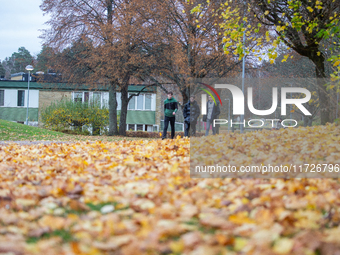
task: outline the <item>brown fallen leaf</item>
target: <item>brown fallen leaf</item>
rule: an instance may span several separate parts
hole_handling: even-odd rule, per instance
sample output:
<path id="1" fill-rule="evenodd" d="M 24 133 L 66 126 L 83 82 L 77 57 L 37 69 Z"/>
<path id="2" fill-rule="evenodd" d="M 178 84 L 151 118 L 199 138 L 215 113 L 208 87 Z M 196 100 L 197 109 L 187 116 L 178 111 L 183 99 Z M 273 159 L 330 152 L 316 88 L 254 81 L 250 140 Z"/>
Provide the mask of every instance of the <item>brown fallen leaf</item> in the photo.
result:
<path id="1" fill-rule="evenodd" d="M 180 217 L 183 218 L 189 218 L 189 219 L 197 215 L 198 214 L 198 210 L 197 206 L 190 204 L 185 204 L 180 213 Z"/>
<path id="2" fill-rule="evenodd" d="M 93 242 L 93 246 L 101 250 L 108 251 L 116 250 L 117 249 L 124 245 L 125 245 L 131 242 L 131 241 L 136 238 L 132 235 L 128 234 L 126 235 L 114 236 L 109 239 L 108 241 L 104 242 L 95 241 Z"/>
<path id="3" fill-rule="evenodd" d="M 24 248 L 23 243 L 14 242 L 8 241 L 9 242 L 0 241 L 0 253 L 3 254 L 8 254 L 21 255 L 25 254 L 24 252 Z"/>
<path id="4" fill-rule="evenodd" d="M 204 226 L 218 228 L 225 229 L 229 229 L 234 227 L 234 225 L 230 222 L 229 222 L 227 218 L 223 218 L 219 216 L 210 215 L 208 216 L 203 217 L 205 218 L 200 219 L 200 223 Z"/>
<path id="5" fill-rule="evenodd" d="M 49 192 L 46 188 L 42 188 L 38 190 L 38 194 L 40 198 L 44 198 L 49 196 L 51 194 L 50 190 Z"/>
<path id="6" fill-rule="evenodd" d="M 69 207 L 73 210 L 78 211 L 87 211 L 91 209 L 85 204 L 77 200 L 72 199 L 69 203 Z"/>
<path id="7" fill-rule="evenodd" d="M 32 206 L 36 204 L 36 201 L 32 199 L 17 198 L 15 201 L 16 205 L 20 207 L 27 207 Z"/>
<path id="8" fill-rule="evenodd" d="M 62 229 L 65 225 L 66 221 L 66 219 L 62 217 L 53 216 L 49 215 L 44 215 L 40 220 L 39 218 L 38 224 L 42 227 L 47 227 L 51 229 L 52 230 Z"/>
<path id="9" fill-rule="evenodd" d="M 181 236 L 181 238 L 184 244 L 185 248 L 189 248 L 189 249 L 193 248 L 197 245 L 202 241 L 202 234 L 200 232 L 196 231 L 194 232 L 189 232 Z"/>
<path id="10" fill-rule="evenodd" d="M 28 236 L 31 237 L 40 237 L 44 234 L 50 232 L 50 228 L 48 227 L 43 227 L 35 229 L 34 229 L 28 232 Z"/>
<path id="11" fill-rule="evenodd" d="M 83 193 L 84 190 L 83 190 L 82 186 L 78 185 L 77 185 L 74 187 L 75 188 L 67 192 L 67 194 L 70 198 L 74 199 L 78 199 Z"/>

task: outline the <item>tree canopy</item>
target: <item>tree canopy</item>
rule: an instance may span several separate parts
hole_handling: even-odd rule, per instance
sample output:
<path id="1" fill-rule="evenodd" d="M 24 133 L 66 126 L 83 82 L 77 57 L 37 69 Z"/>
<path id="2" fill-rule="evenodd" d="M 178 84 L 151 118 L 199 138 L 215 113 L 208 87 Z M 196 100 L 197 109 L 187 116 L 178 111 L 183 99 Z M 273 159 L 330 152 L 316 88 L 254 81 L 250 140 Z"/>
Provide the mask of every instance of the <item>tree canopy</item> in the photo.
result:
<path id="1" fill-rule="evenodd" d="M 34 61 L 34 58 L 30 53 L 25 47 L 20 47 L 17 52 L 12 53 L 11 57 L 7 57 L 2 61 L 2 65 L 5 70 L 5 72 L 6 78 L 10 78 L 10 75 L 16 73 L 22 72 L 26 72 L 25 67 L 28 65 L 32 65 Z"/>
<path id="2" fill-rule="evenodd" d="M 118 88 L 122 93 L 122 107 L 119 133 L 123 135 L 125 134 L 126 113 L 128 100 L 127 87 L 131 77 L 139 72 L 141 68 L 145 66 L 149 57 L 142 49 L 142 45 L 147 35 L 142 29 L 143 24 L 137 12 L 141 1 L 134 1 L 120 0 L 116 1 L 110 0 L 105 1 L 93 0 L 66 1 L 58 0 L 44 0 L 41 9 L 46 13 L 50 14 L 51 18 L 47 23 L 51 26 L 42 36 L 45 41 L 46 46 L 53 48 L 61 58 L 55 59 L 58 64 L 58 69 L 68 81 L 86 83 L 94 87 L 103 86 L 109 84 L 110 88 L 109 104 L 110 114 L 110 126 L 109 135 L 118 134 L 117 122 L 116 99 L 116 89 Z M 87 74 L 82 76 L 78 74 Z"/>
<path id="3" fill-rule="evenodd" d="M 155 69 L 150 73 L 154 81 L 161 76 L 176 85 L 181 93 L 184 103 L 188 101 L 190 84 L 192 79 L 212 77 L 223 77 L 233 71 L 239 62 L 224 54 L 222 42 L 222 30 L 216 24 L 222 20 L 214 15 L 214 9 L 219 6 L 219 0 L 209 5 L 205 4 L 201 11 L 194 13 L 190 11 L 195 5 L 201 2 L 196 0 L 189 2 L 185 0 L 176 1 L 174 0 L 164 0 L 166 1 L 152 0 L 152 5 L 154 8 L 144 15 L 152 22 L 151 28 L 153 32 L 158 35 L 158 43 L 156 48 L 153 44 L 150 51 L 158 55 L 157 60 L 157 65 L 153 67 Z M 198 25 L 199 19 L 203 20 L 201 25 Z"/>
<path id="4" fill-rule="evenodd" d="M 331 106 L 328 99 L 329 93 L 326 89 L 326 85 L 323 79 L 327 77 L 325 70 L 326 55 L 330 52 L 333 57 L 329 58 L 335 66 L 339 66 L 338 56 L 334 55 L 339 49 L 339 45 L 328 39 L 335 37 L 340 37 L 339 24 L 339 1 L 331 0 L 248 0 L 238 2 L 230 0 L 221 5 L 217 12 L 225 19 L 220 23 L 220 27 L 224 30 L 224 49 L 226 54 L 232 53 L 241 57 L 250 53 L 249 45 L 256 42 L 257 48 L 257 52 L 259 60 L 264 57 L 269 59 L 272 64 L 278 56 L 277 46 L 284 44 L 289 50 L 290 48 L 299 54 L 308 58 L 314 63 L 316 76 L 319 80 L 318 85 L 318 94 L 320 99 L 321 115 L 321 123 L 324 124 L 331 121 L 330 110 Z M 197 12 L 201 10 L 203 6 L 198 5 L 192 11 Z M 246 44 L 243 43 L 243 33 L 247 36 Z M 286 61 L 289 56 L 287 53 L 281 61 Z M 264 43 L 270 43 L 264 47 Z M 259 33 L 264 30 L 264 34 Z"/>
<path id="5" fill-rule="evenodd" d="M 202 78 L 210 75 L 223 76 L 235 67 L 235 61 L 230 61 L 224 53 L 221 42 L 222 34 L 215 25 L 218 19 L 212 16 L 214 5 L 199 14 L 194 14 L 189 11 L 198 1 L 189 4 L 184 0 L 180 1 L 168 0 L 164 1 L 156 0 L 146 2 L 139 0 L 100 1 L 95 0 L 63 1 L 59 0 L 44 0 L 41 8 L 45 13 L 50 14 L 51 18 L 48 22 L 50 28 L 45 31 L 42 37 L 45 42 L 46 50 L 49 46 L 55 53 L 55 57 L 50 61 L 58 71 L 62 73 L 64 78 L 71 82 L 86 83 L 95 87 L 110 84 L 110 119 L 115 120 L 116 108 L 115 96 L 116 90 L 120 92 L 122 101 L 119 134 L 125 135 L 127 106 L 131 97 L 127 92 L 128 85 L 132 79 L 150 82 L 159 86 L 166 81 L 177 85 L 183 97 L 183 102 L 187 101 L 189 93 L 189 79 L 194 78 Z M 116 123 L 110 122 L 110 134 L 118 134 Z M 198 17 L 204 18 L 206 22 L 205 26 L 197 27 Z"/>

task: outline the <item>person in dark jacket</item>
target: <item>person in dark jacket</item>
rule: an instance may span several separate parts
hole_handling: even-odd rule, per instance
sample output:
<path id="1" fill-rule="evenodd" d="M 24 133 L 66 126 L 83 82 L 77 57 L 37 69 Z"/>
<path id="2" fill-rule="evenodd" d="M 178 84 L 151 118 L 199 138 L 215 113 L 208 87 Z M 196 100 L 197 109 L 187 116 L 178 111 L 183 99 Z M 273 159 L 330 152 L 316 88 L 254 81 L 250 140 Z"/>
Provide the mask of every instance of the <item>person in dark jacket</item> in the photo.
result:
<path id="1" fill-rule="evenodd" d="M 214 136 L 216 134 L 216 130 L 214 126 L 213 125 L 213 120 L 218 118 L 218 117 L 220 113 L 220 109 L 218 104 L 215 104 L 211 96 L 208 97 L 207 108 L 207 116 L 206 114 L 203 118 L 203 120 L 207 122 L 206 127 L 206 131 L 205 135 L 208 136 L 210 127 L 210 124 L 212 127 L 212 131 Z"/>
<path id="2" fill-rule="evenodd" d="M 280 118 L 276 124 L 276 129 L 278 130 L 282 128 L 284 128 L 284 126 L 282 124 L 282 119 Z"/>
<path id="3" fill-rule="evenodd" d="M 168 97 L 164 102 L 164 117 L 165 115 L 164 123 L 164 127 L 163 131 L 162 140 L 166 138 L 167 136 L 167 131 L 169 123 L 170 121 L 171 131 L 171 139 L 173 139 L 175 135 L 175 115 L 178 109 L 178 103 L 173 97 L 173 92 L 168 92 L 167 97 Z"/>
<path id="4" fill-rule="evenodd" d="M 219 132 L 220 124 L 215 124 L 215 134 L 219 134 Z M 215 119 L 219 119 L 219 115 L 218 114 L 215 118 Z"/>
<path id="5" fill-rule="evenodd" d="M 200 109 L 196 101 L 194 96 L 190 96 L 190 101 L 184 106 L 183 113 L 184 118 L 185 128 L 184 136 L 189 137 L 191 134 L 191 136 L 195 136 L 196 134 L 196 130 L 197 118 L 199 117 L 200 113 Z M 189 135 L 189 130 L 191 131 L 190 134 Z"/>

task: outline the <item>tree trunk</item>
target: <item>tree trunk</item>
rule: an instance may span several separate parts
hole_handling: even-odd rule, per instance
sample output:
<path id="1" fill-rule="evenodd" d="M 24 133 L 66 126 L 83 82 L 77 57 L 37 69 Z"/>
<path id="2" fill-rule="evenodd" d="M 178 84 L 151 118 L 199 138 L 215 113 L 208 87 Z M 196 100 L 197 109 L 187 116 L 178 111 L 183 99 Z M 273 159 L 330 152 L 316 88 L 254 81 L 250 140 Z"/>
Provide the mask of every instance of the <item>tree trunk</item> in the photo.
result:
<path id="1" fill-rule="evenodd" d="M 116 91 L 116 84 L 113 82 L 110 83 L 109 92 L 109 132 L 108 134 L 109 136 L 118 135 L 117 124 L 117 110 Z"/>
<path id="2" fill-rule="evenodd" d="M 303 122 L 304 120 L 304 125 L 305 127 L 312 126 L 313 116 L 304 116 Z"/>
<path id="3" fill-rule="evenodd" d="M 325 81 L 326 76 L 325 73 L 325 66 L 324 64 L 325 60 L 323 55 L 319 55 L 321 56 L 313 56 L 311 59 L 315 65 L 315 68 L 317 81 L 319 100 L 320 109 L 321 121 L 321 125 L 325 125 L 327 122 L 331 122 L 331 113 L 330 98 L 326 90 Z"/>
<path id="4" fill-rule="evenodd" d="M 126 84 L 127 85 L 123 85 L 121 91 L 121 111 L 120 116 L 119 131 L 119 135 L 124 136 L 126 136 L 126 121 L 127 117 L 128 99 L 128 85 Z"/>
<path id="5" fill-rule="evenodd" d="M 182 106 L 184 107 L 184 106 L 189 100 L 189 95 L 188 97 L 189 93 L 189 89 L 190 91 L 189 87 L 183 87 L 185 88 L 181 89 L 181 93 L 183 100 Z"/>

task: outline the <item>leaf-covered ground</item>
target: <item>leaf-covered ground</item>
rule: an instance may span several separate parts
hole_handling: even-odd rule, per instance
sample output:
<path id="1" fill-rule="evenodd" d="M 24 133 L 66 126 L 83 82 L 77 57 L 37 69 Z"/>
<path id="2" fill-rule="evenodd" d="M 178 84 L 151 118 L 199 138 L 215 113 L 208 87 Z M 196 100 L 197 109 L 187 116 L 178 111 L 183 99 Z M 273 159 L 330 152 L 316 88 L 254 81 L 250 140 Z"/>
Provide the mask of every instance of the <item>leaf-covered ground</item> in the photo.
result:
<path id="1" fill-rule="evenodd" d="M 17 254 L 180 254 L 308 254 L 340 254 L 340 186 L 339 179 L 229 179 L 200 179 L 190 178 L 189 167 L 189 138 L 175 140 L 143 140 L 110 142 L 76 142 L 72 144 L 60 144 L 20 146 L 15 143 L 0 147 L 0 253 Z M 308 143 L 316 147 L 326 141 L 309 139 Z M 316 137 L 324 130 L 313 128 Z M 340 151 L 333 151 L 333 156 L 340 158 Z M 329 128 L 333 133 L 338 128 L 333 126 Z M 300 129 L 295 129 L 297 134 L 301 135 Z"/>
<path id="2" fill-rule="evenodd" d="M 296 129 L 288 128 L 276 131 L 270 130 L 264 130 L 260 132 L 249 132 L 242 135 L 238 135 L 234 133 L 230 133 L 223 136 L 210 136 L 206 138 L 195 139 L 191 141 L 191 150 L 190 152 L 192 176 L 199 177 L 236 177 L 259 178 L 270 178 L 274 177 L 287 178 L 303 178 L 307 177 L 312 178 L 329 177 L 334 178 L 338 178 L 340 173 L 340 128 L 333 125 L 326 125 L 322 126 L 315 126 L 306 128 L 302 127 Z M 216 171 L 216 165 L 223 166 L 257 166 L 253 171 L 249 168 L 247 172 L 220 171 Z M 210 172 L 203 168 L 207 172 L 195 171 L 195 166 L 215 166 L 215 171 Z M 262 168 L 263 172 L 260 170 L 263 165 L 266 169 Z"/>

